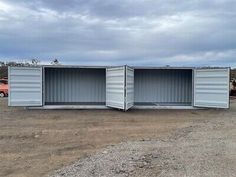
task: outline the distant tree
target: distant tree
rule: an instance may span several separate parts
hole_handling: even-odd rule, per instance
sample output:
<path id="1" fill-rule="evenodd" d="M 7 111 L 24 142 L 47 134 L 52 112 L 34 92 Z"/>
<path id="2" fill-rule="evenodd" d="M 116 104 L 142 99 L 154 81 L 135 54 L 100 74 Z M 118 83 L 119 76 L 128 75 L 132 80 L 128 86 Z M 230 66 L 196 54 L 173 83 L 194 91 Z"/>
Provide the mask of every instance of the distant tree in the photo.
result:
<path id="1" fill-rule="evenodd" d="M 31 64 L 35 66 L 39 64 L 40 62 L 40 60 L 36 59 L 32 59 L 31 62 Z"/>
<path id="2" fill-rule="evenodd" d="M 53 65 L 59 65 L 60 64 L 58 59 L 53 59 L 51 63 Z"/>
<path id="3" fill-rule="evenodd" d="M 5 62 L 1 61 L 0 62 L 0 79 L 3 78 L 7 77 L 8 73 L 7 75 L 8 72 L 8 69 Z"/>
<path id="4" fill-rule="evenodd" d="M 19 66 L 20 64 L 16 62 L 12 61 L 8 62 L 5 64 L 8 66 Z"/>
<path id="5" fill-rule="evenodd" d="M 236 69 L 231 69 L 231 79 L 236 79 Z"/>
<path id="6" fill-rule="evenodd" d="M 5 66 L 5 62 L 1 61 L 0 60 L 0 64 L 1 68 L 3 66 Z"/>
<path id="7" fill-rule="evenodd" d="M 8 76 L 8 66 L 16 66 L 20 67 L 27 66 L 34 66 L 39 64 L 40 62 L 40 61 L 36 59 L 32 59 L 32 61 L 31 59 L 29 63 L 29 61 L 20 62 L 10 61 L 8 62 L 0 61 L 0 78 L 3 78 Z"/>
<path id="8" fill-rule="evenodd" d="M 233 86 L 236 87 L 236 80 L 234 79 L 232 83 Z"/>
<path id="9" fill-rule="evenodd" d="M 31 66 L 34 65 L 30 63 L 32 62 L 25 62 L 21 65 L 24 66 Z"/>

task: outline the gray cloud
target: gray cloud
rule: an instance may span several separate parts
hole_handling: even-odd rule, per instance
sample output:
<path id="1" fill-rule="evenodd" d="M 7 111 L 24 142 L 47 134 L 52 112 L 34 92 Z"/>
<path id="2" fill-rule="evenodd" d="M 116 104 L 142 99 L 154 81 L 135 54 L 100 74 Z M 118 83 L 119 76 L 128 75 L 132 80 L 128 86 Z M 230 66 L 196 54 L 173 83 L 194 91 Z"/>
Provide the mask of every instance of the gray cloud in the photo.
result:
<path id="1" fill-rule="evenodd" d="M 62 0 L 52 0 L 48 1 L 44 0 L 24 0 L 20 1 L 16 0 L 0 0 L 0 60 L 40 58 L 43 62 L 47 62 L 53 58 L 58 58 L 64 64 L 116 65 L 120 64 L 141 65 L 172 65 L 185 66 L 189 65 L 198 66 L 204 65 L 225 66 L 231 66 L 236 67 L 236 61 L 235 57 L 236 51 L 236 4 L 234 0 L 194 1 L 181 1 L 167 0 L 163 1 L 147 0 L 139 0 L 135 1 L 129 0 L 116 0 L 112 1 L 106 0 L 92 0 L 88 1 L 82 0 L 74 0 L 70 1 Z"/>

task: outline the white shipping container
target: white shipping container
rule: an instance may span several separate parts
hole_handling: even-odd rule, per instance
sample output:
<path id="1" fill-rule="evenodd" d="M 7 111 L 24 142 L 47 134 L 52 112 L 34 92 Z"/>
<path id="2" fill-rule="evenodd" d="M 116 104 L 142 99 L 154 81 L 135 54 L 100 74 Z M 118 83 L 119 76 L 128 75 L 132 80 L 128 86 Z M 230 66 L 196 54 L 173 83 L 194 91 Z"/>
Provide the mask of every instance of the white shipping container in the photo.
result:
<path id="1" fill-rule="evenodd" d="M 200 68 L 156 67 L 132 67 L 124 66 L 110 67 L 102 66 L 98 67 L 80 66 L 63 66 L 24 67 L 9 67 L 9 106 L 22 106 L 38 108 L 53 109 L 78 109 L 99 108 L 103 109 L 108 108 L 115 108 L 125 110 L 132 108 L 190 108 L 199 107 L 203 108 L 207 107 L 212 108 L 229 108 L 229 82 L 230 68 Z"/>

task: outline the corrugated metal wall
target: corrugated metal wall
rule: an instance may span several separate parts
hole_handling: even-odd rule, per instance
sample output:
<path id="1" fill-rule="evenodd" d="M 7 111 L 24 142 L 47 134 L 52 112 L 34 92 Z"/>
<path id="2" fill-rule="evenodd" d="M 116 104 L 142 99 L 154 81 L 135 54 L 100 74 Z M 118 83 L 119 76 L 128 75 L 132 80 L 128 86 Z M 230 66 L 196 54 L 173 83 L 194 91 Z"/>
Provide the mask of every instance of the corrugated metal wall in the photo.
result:
<path id="1" fill-rule="evenodd" d="M 134 104 L 134 69 L 130 68 L 131 67 L 126 66 L 126 107 L 125 109 L 127 110 L 133 106 Z"/>
<path id="2" fill-rule="evenodd" d="M 105 100 L 106 86 L 105 88 L 106 76 L 105 69 L 101 69 L 79 68 L 45 68 L 45 104 L 55 104 L 66 103 L 64 104 L 73 103 L 73 104 L 80 103 L 89 104 L 96 103 L 100 102 L 105 104 Z"/>
<path id="3" fill-rule="evenodd" d="M 124 109 L 125 107 L 125 67 L 123 66 L 121 67 L 117 67 L 107 68 L 106 75 L 106 106 L 112 107 L 115 108 Z"/>
<path id="4" fill-rule="evenodd" d="M 9 101 L 9 106 L 41 106 L 42 104 L 42 68 L 40 67 L 31 68 L 29 67 L 9 67 L 8 73 L 9 81 L 9 96 L 8 103 Z"/>
<path id="5" fill-rule="evenodd" d="M 226 68 L 222 69 L 195 69 L 194 80 L 195 78 L 194 89 L 194 106 L 205 107 L 227 108 L 229 107 L 229 78 L 230 76 L 229 71 L 230 73 L 229 68 Z"/>
<path id="6" fill-rule="evenodd" d="M 134 75 L 135 103 L 141 103 L 139 102 L 148 103 L 161 103 L 165 104 L 178 103 L 184 103 L 191 104 L 192 96 L 192 70 L 175 70 L 167 69 L 163 70 L 143 69 L 136 69 Z"/>

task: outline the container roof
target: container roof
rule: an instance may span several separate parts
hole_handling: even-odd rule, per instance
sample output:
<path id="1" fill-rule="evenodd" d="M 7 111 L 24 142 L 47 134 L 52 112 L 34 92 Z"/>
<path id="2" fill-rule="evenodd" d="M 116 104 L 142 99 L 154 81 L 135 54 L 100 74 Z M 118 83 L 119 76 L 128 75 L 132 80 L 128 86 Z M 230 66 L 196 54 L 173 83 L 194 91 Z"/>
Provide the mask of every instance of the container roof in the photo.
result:
<path id="1" fill-rule="evenodd" d="M 91 66 L 77 65 L 43 65 L 44 68 L 88 68 L 101 69 L 105 69 L 108 67 L 106 66 Z"/>
<path id="2" fill-rule="evenodd" d="M 137 69 L 194 69 L 194 67 L 174 67 L 166 66 L 162 67 L 154 66 L 134 66 L 132 67 L 131 65 L 132 68 Z"/>
<path id="3" fill-rule="evenodd" d="M 128 66 L 134 69 L 218 69 L 231 68 L 229 67 L 198 67 L 190 67 L 168 66 Z M 114 67 L 118 67 L 127 66 L 129 65 L 106 66 L 98 66 L 86 65 L 88 66 L 82 65 L 39 65 L 34 67 L 52 68 L 80 68 L 97 69 L 104 69 Z M 24 68 L 29 68 L 29 66 L 24 66 Z"/>
<path id="4" fill-rule="evenodd" d="M 194 69 L 216 69 L 231 68 L 229 67 L 183 67 L 167 66 L 129 66 L 130 67 L 134 69 L 191 69 L 189 70 Z M 88 66 L 82 65 L 44 65 L 40 66 L 35 66 L 35 67 L 53 68 L 81 68 L 98 69 L 104 69 L 112 67 L 118 67 L 127 66 L 129 65 L 110 66 L 92 66 L 86 65 Z M 34 66 L 30 66 L 30 67 L 34 67 Z"/>

